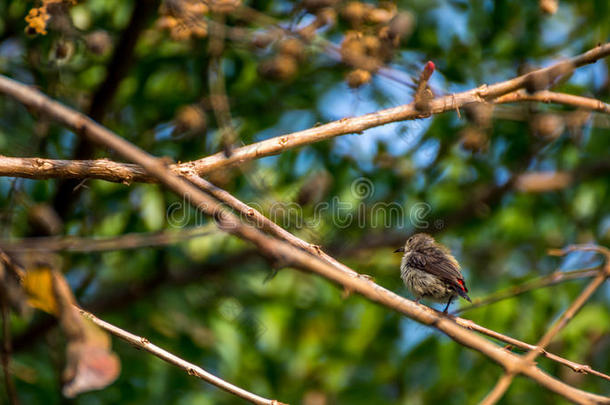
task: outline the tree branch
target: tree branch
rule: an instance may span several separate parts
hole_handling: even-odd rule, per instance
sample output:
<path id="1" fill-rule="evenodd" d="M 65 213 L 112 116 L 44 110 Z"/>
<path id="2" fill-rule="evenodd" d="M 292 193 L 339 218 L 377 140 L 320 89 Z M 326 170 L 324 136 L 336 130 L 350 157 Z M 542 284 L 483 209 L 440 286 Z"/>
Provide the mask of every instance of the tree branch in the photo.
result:
<path id="1" fill-rule="evenodd" d="M 599 271 L 597 276 L 587 286 L 562 315 L 544 335 L 535 347 L 527 355 L 523 357 L 521 363 L 516 364 L 514 368 L 508 368 L 492 390 L 485 398 L 482 402 L 483 405 L 492 405 L 499 401 L 510 385 L 515 375 L 521 372 L 526 367 L 534 362 L 535 358 L 543 352 L 545 348 L 552 340 L 568 323 L 582 307 L 591 296 L 610 275 L 610 250 L 603 247 L 575 245 L 567 248 L 558 253 L 562 255 L 575 250 L 579 250 L 594 251 L 601 254 L 605 257 L 604 267 Z"/>
<path id="2" fill-rule="evenodd" d="M 170 231 L 166 230 L 157 232 L 124 234 L 116 237 L 99 238 L 67 236 L 34 237 L 15 240 L 0 240 L 0 249 L 9 252 L 16 252 L 21 253 L 47 251 L 98 252 L 127 249 L 136 249 L 144 247 L 154 247 L 172 244 L 189 239 L 209 235 L 217 231 L 214 226 L 204 226 Z"/>
<path id="3" fill-rule="evenodd" d="M 93 95 L 91 103 L 88 109 L 88 116 L 94 120 L 102 122 L 108 107 L 115 95 L 123 79 L 127 74 L 134 59 L 135 49 L 138 39 L 148 24 L 149 20 L 156 12 L 159 0 L 136 0 L 129 20 L 119 39 L 110 61 L 106 69 L 107 73 L 105 78 Z M 55 209 L 61 216 L 68 211 L 82 189 L 77 188 L 79 182 L 71 181 L 64 181 L 59 184 L 53 203 Z M 73 153 L 75 159 L 89 159 L 93 157 L 95 147 L 86 139 L 80 137 Z"/>
<path id="4" fill-rule="evenodd" d="M 298 147 L 328 139 L 341 135 L 361 132 L 367 129 L 398 121 L 411 120 L 458 109 L 469 103 L 487 101 L 525 87 L 534 78 L 545 75 L 549 75 L 568 66 L 574 68 L 595 62 L 599 59 L 610 55 L 610 43 L 606 43 L 578 56 L 542 69 L 537 70 L 513 79 L 491 85 L 483 85 L 477 88 L 464 92 L 448 95 L 430 100 L 429 109 L 424 114 L 417 109 L 414 102 L 406 105 L 386 109 L 356 117 L 343 119 L 294 133 L 272 138 L 239 148 L 234 149 L 229 158 L 222 152 L 191 162 L 183 164 L 200 175 L 225 167 L 240 164 L 247 161 L 267 156 L 278 154 L 287 149 Z"/>
<path id="5" fill-rule="evenodd" d="M 509 80 L 491 85 L 483 85 L 472 90 L 436 98 L 430 101 L 429 108 L 424 114 L 416 108 L 414 103 L 382 110 L 357 117 L 347 118 L 289 134 L 272 138 L 231 150 L 231 157 L 222 152 L 197 160 L 170 166 L 173 171 L 180 174 L 192 172 L 202 175 L 221 168 L 241 164 L 247 161 L 277 154 L 289 149 L 306 145 L 342 135 L 361 132 L 370 128 L 398 121 L 425 118 L 431 115 L 458 109 L 470 103 L 488 101 L 523 88 L 535 77 L 548 75 L 567 66 L 574 68 L 588 64 L 610 55 L 610 43 L 606 43 L 568 60 Z M 102 178 L 106 180 L 120 182 L 151 182 L 156 181 L 154 176 L 148 175 L 144 169 L 136 165 L 116 164 L 108 168 L 100 160 L 77 162 L 70 161 L 24 160 L 19 162 L 5 160 L 4 164 L 31 166 L 22 176 L 27 177 L 37 167 L 47 172 L 50 177 L 83 178 L 85 173 L 91 172 L 91 178 Z M 27 105 L 27 101 L 13 95 L 18 100 Z M 0 90 L 6 93 L 5 85 L 1 85 Z"/>
<path id="6" fill-rule="evenodd" d="M 497 98 L 493 101 L 496 104 L 510 103 L 524 101 L 537 101 L 545 103 L 552 103 L 561 104 L 594 111 L 610 114 L 610 105 L 596 99 L 568 94 L 549 91 L 545 90 L 536 92 L 532 94 L 529 93 L 524 90 L 519 90 Z"/>
<path id="7" fill-rule="evenodd" d="M 315 273 L 342 286 L 348 290 L 356 292 L 372 301 L 397 311 L 423 324 L 436 328 L 460 344 L 478 351 L 506 369 L 510 369 L 521 363 L 521 358 L 505 351 L 488 341 L 460 326 L 449 318 L 431 309 L 404 298 L 386 289 L 363 277 L 355 277 L 334 267 L 323 260 L 286 243 L 265 235 L 254 227 L 243 223 L 234 215 L 225 211 L 217 201 L 203 193 L 191 183 L 169 170 L 162 159 L 157 159 L 81 114 L 50 99 L 36 90 L 0 75 L 0 92 L 7 94 L 33 109 L 45 113 L 72 129 L 81 136 L 85 136 L 112 149 L 125 158 L 139 164 L 151 175 L 203 212 L 215 218 L 220 229 L 251 242 L 259 249 L 260 253 L 276 261 L 281 265 L 294 267 L 301 270 Z M 524 365 L 523 373 L 545 387 L 570 400 L 577 402 L 589 402 L 610 403 L 610 398 L 589 393 L 570 386 L 548 375 L 532 364 Z M 479 89 L 477 97 L 496 96 L 500 90 L 513 91 L 518 83 L 495 89 Z M 610 44 L 582 57 L 585 62 L 601 52 L 610 52 Z M 436 105 L 433 99 L 432 106 Z"/>
<path id="8" fill-rule="evenodd" d="M 454 319 L 459 325 L 490 337 L 502 342 L 508 343 L 506 349 L 510 349 L 511 346 L 525 350 L 536 350 L 539 346 L 532 345 L 506 335 L 504 335 L 479 325 L 470 320 L 462 318 L 456 317 Z M 610 381 L 610 376 L 606 374 L 593 369 L 588 365 L 577 363 L 569 360 L 547 351 L 543 349 L 540 354 L 551 360 L 570 368 L 575 372 L 594 375 L 604 379 Z"/>
<path id="9" fill-rule="evenodd" d="M 453 312 L 455 313 L 462 313 L 480 307 L 488 305 L 523 294 L 523 293 L 537 289 L 552 286 L 561 283 L 565 281 L 583 278 L 589 278 L 599 274 L 599 267 L 562 272 L 558 270 L 548 275 L 537 278 L 518 285 L 513 286 L 507 289 L 499 291 L 481 299 L 474 299 L 472 304 L 465 305 Z"/>
<path id="10" fill-rule="evenodd" d="M 11 347 L 11 340 L 9 303 L 7 302 L 7 298 L 2 290 L 2 296 L 0 296 L 0 309 L 2 321 L 2 346 L 0 349 L 1 353 L 0 353 L 4 379 L 7 396 L 11 405 L 19 405 L 20 403 L 16 388 L 10 370 L 10 359 L 12 350 Z M 10 288 L 9 286 L 5 286 L 6 288 Z"/>
<path id="11" fill-rule="evenodd" d="M 142 349 L 169 363 L 185 370 L 189 375 L 193 375 L 234 395 L 238 396 L 251 402 L 258 405 L 287 405 L 275 400 L 271 400 L 261 397 L 234 385 L 175 355 L 153 344 L 147 339 L 133 334 L 98 318 L 94 315 L 84 310 L 76 305 L 72 305 L 79 311 L 81 315 L 90 320 L 104 330 L 130 343 L 138 348 Z M 4 252 L 0 250 L 0 260 L 10 268 L 19 279 L 25 276 L 26 270 L 19 266 L 8 256 Z"/>
<path id="12" fill-rule="evenodd" d="M 133 334 L 107 322 L 98 318 L 92 314 L 84 310 L 79 308 L 81 314 L 101 328 L 114 335 L 130 343 L 136 347 L 146 351 L 165 361 L 182 369 L 190 375 L 197 377 L 228 392 L 258 405 L 286 405 L 276 400 L 266 399 L 234 385 L 206 371 L 200 367 L 185 360 L 153 344 L 148 339 Z"/>
<path id="13" fill-rule="evenodd" d="M 106 289 L 102 289 L 93 297 L 82 303 L 82 307 L 90 312 L 99 313 L 104 313 L 111 311 L 123 310 L 127 305 L 142 299 L 154 299 L 151 293 L 157 289 L 169 286 L 180 286 L 201 281 L 205 278 L 207 283 L 213 277 L 223 273 L 229 268 L 237 267 L 247 261 L 255 260 L 259 257 L 254 250 L 246 250 L 239 253 L 225 257 L 222 261 L 218 262 L 191 265 L 186 268 L 174 268 L 170 269 L 164 266 L 158 268 L 156 273 L 147 279 L 132 283 L 124 288 L 113 287 Z M 25 350 L 39 339 L 44 337 L 48 330 L 56 325 L 55 319 L 49 317 L 29 325 L 27 330 L 16 337 L 13 352 L 19 352 Z"/>

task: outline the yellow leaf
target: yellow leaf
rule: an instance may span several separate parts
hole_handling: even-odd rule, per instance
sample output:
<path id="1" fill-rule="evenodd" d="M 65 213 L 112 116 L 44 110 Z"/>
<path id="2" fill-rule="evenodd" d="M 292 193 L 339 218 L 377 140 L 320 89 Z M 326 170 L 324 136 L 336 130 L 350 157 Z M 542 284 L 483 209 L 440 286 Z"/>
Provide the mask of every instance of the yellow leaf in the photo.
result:
<path id="1" fill-rule="evenodd" d="M 30 306 L 37 308 L 53 315 L 59 315 L 58 305 L 53 286 L 53 275 L 51 269 L 48 267 L 40 267 L 28 270 L 23 280 L 23 287 L 26 292 L 28 298 L 27 301 Z"/>

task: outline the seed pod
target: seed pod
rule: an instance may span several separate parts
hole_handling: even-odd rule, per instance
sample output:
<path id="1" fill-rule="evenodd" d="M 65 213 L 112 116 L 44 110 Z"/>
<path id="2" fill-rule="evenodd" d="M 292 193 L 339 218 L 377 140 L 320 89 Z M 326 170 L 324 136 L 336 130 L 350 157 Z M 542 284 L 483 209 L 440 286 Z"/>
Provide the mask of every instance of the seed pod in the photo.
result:
<path id="1" fill-rule="evenodd" d="M 299 39 L 295 38 L 287 38 L 278 43 L 278 52 L 283 55 L 290 56 L 298 60 L 302 60 L 304 57 L 304 48 L 302 43 Z"/>
<path id="2" fill-rule="evenodd" d="M 565 127 L 564 119 L 559 114 L 544 113 L 536 114 L 530 121 L 530 128 L 536 135 L 548 140 L 556 139 L 558 137 L 562 134 Z"/>
<path id="3" fill-rule="evenodd" d="M 281 54 L 260 64 L 258 68 L 258 72 L 261 76 L 269 79 L 286 80 L 291 79 L 296 73 L 298 68 L 297 61 L 291 56 Z"/>
<path id="4" fill-rule="evenodd" d="M 371 73 L 366 70 L 360 69 L 356 69 L 351 71 L 350 71 L 346 77 L 346 82 L 350 88 L 357 88 L 371 81 Z"/>
<path id="5" fill-rule="evenodd" d="M 174 123 L 176 124 L 172 135 L 176 135 L 184 133 L 205 133 L 207 128 L 207 121 L 205 113 L 200 106 L 196 105 L 187 105 L 180 107 L 176 113 Z"/>
<path id="6" fill-rule="evenodd" d="M 343 19 L 345 19 L 353 28 L 357 28 L 363 24 L 365 20 L 367 13 L 371 10 L 371 5 L 367 4 L 357 1 L 352 1 L 347 4 L 341 11 L 340 13 Z"/>
<path id="7" fill-rule="evenodd" d="M 338 4 L 340 0 L 303 0 L 301 3 L 304 9 L 313 14 L 315 14 L 318 10 L 323 8 L 332 7 Z"/>
<path id="8" fill-rule="evenodd" d="M 87 48 L 89 51 L 97 55 L 104 55 L 109 51 L 112 46 L 112 40 L 110 36 L 107 31 L 103 30 L 96 30 L 86 35 L 85 40 Z"/>
<path id="9" fill-rule="evenodd" d="M 558 0 L 540 0 L 539 5 L 541 11 L 546 14 L 551 15 L 555 14 L 558 8 Z"/>
<path id="10" fill-rule="evenodd" d="M 461 131 L 460 136 L 460 141 L 463 148 L 470 151 L 475 152 L 483 152 L 487 150 L 489 146 L 489 138 L 486 132 L 480 128 L 471 126 L 469 126 Z"/>

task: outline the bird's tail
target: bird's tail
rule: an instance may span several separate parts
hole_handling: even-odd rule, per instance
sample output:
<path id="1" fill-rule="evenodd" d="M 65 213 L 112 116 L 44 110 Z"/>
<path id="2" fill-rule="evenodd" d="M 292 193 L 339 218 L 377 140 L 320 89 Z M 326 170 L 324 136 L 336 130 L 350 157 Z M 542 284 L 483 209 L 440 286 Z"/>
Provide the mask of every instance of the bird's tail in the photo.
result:
<path id="1" fill-rule="evenodd" d="M 472 303 L 472 302 L 467 293 L 469 291 L 468 290 L 463 279 L 457 279 L 457 287 L 459 287 L 455 289 L 461 297 L 465 299 L 469 302 Z"/>
<path id="2" fill-rule="evenodd" d="M 458 289 L 458 291 L 457 291 L 460 296 L 465 299 L 469 302 L 472 303 L 471 299 L 470 298 L 466 292 L 462 290 Z"/>

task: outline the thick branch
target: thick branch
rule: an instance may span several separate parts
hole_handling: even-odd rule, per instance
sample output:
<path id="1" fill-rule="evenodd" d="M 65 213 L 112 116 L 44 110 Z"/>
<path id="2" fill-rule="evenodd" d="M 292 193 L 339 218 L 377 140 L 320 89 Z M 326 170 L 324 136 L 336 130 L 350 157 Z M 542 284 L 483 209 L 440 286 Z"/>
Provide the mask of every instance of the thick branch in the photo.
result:
<path id="1" fill-rule="evenodd" d="M 358 274 L 323 251 L 320 246 L 309 243 L 299 238 L 267 218 L 260 212 L 244 203 L 226 191 L 214 185 L 195 174 L 190 174 L 185 176 L 194 184 L 234 210 L 239 213 L 242 219 L 246 218 L 250 223 L 276 237 L 294 246 L 321 258 L 330 264 L 342 271 L 353 276 L 359 275 Z"/>
<path id="2" fill-rule="evenodd" d="M 594 62 L 610 54 L 610 42 L 566 61 L 502 82 L 491 85 L 486 85 L 467 91 L 437 98 L 430 101 L 429 110 L 423 113 L 416 108 L 414 103 L 378 111 L 357 117 L 343 119 L 294 133 L 272 138 L 232 150 L 229 158 L 223 151 L 195 161 L 170 166 L 177 173 L 194 172 L 200 175 L 225 167 L 241 164 L 247 161 L 281 153 L 283 151 L 328 139 L 341 135 L 361 132 L 367 129 L 397 121 L 418 119 L 461 108 L 467 104 L 490 100 L 523 88 L 533 77 L 548 74 L 565 66 L 577 67 Z M 68 161 L 43 161 L 22 161 L 21 164 L 42 167 L 52 177 L 66 177 L 83 178 L 85 173 L 90 173 L 92 178 L 102 178 L 106 180 L 121 182 L 127 181 L 154 182 L 156 177 L 146 174 L 145 170 L 136 165 L 120 164 L 113 165 L 108 173 L 102 161 L 86 161 L 79 163 Z M 14 94 L 15 98 L 27 105 L 27 101 Z M 0 91 L 7 92 L 2 84 Z M 28 170 L 22 175 L 28 178 Z M 5 164 L 16 163 L 5 160 Z M 11 175 L 4 172 L 0 172 L 5 175 Z"/>
<path id="3" fill-rule="evenodd" d="M 74 130 L 78 134 L 89 138 L 114 150 L 125 158 L 141 165 L 149 173 L 169 188 L 187 200 L 203 212 L 214 217 L 220 228 L 254 244 L 261 253 L 278 262 L 305 271 L 313 272 L 365 297 L 372 301 L 393 309 L 419 322 L 436 328 L 460 344 L 480 352 L 507 369 L 521 363 L 521 358 L 502 349 L 468 330 L 457 325 L 454 321 L 431 309 L 408 300 L 386 289 L 363 277 L 356 277 L 341 271 L 321 259 L 283 242 L 265 235 L 255 228 L 243 223 L 235 216 L 223 210 L 219 203 L 167 168 L 163 160 L 155 158 L 79 113 L 51 100 L 37 91 L 0 75 L 0 92 L 7 94 L 35 110 L 43 112 Z M 574 402 L 589 402 L 610 403 L 610 399 L 583 391 L 570 386 L 546 374 L 533 364 L 529 364 L 524 368 L 523 373 L 545 387 Z M 482 93 L 495 94 L 485 89 L 480 91 L 479 98 Z M 610 52 L 610 44 L 605 48 L 600 46 L 605 52 Z"/>

